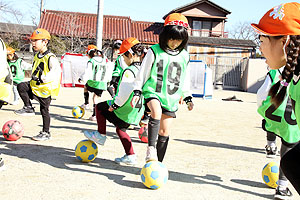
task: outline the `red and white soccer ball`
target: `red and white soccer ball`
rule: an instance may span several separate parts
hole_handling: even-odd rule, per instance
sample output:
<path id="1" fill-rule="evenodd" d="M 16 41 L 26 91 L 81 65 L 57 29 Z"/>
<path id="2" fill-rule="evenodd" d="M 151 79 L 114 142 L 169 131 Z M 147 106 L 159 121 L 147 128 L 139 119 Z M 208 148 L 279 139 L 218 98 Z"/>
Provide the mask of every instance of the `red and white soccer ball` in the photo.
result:
<path id="1" fill-rule="evenodd" d="M 141 127 L 138 133 L 139 138 L 142 142 L 147 143 L 148 143 L 148 125 L 145 125 Z"/>
<path id="2" fill-rule="evenodd" d="M 11 141 L 15 141 L 19 139 L 23 136 L 24 132 L 24 128 L 22 124 L 19 121 L 15 120 L 9 120 L 3 125 L 2 130 L 3 135 L 5 139 Z"/>

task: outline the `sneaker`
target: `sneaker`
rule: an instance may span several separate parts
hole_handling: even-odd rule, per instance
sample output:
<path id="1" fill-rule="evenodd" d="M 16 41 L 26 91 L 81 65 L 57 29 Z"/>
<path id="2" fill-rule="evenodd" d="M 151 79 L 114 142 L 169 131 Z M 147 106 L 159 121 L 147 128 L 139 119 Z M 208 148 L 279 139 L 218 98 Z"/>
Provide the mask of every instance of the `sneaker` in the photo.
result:
<path id="1" fill-rule="evenodd" d="M 79 106 L 85 110 L 89 110 L 90 109 L 89 104 L 81 104 L 83 105 Z"/>
<path id="2" fill-rule="evenodd" d="M 106 140 L 106 135 L 101 134 L 97 131 L 83 131 L 84 134 L 86 138 L 87 138 L 92 141 L 101 145 L 105 145 L 104 144 Z"/>
<path id="3" fill-rule="evenodd" d="M 155 147 L 151 146 L 147 146 L 146 158 L 145 159 L 146 162 L 153 161 L 158 161 L 157 155 L 157 151 Z"/>
<path id="4" fill-rule="evenodd" d="M 92 116 L 88 119 L 92 121 L 97 121 L 96 116 Z"/>
<path id="5" fill-rule="evenodd" d="M 12 102 L 11 105 L 18 105 L 19 104 L 19 100 L 16 100 Z"/>
<path id="6" fill-rule="evenodd" d="M 266 157 L 269 158 L 275 158 L 277 154 L 277 147 L 275 146 L 272 147 L 268 145 L 265 146 L 266 153 Z"/>
<path id="7" fill-rule="evenodd" d="M 4 161 L 0 156 L 0 171 L 4 170 L 5 166 L 4 168 Z"/>
<path id="8" fill-rule="evenodd" d="M 49 140 L 51 136 L 50 133 L 51 132 L 48 132 L 40 131 L 38 135 L 32 137 L 33 140 L 38 141 L 42 141 Z"/>
<path id="9" fill-rule="evenodd" d="M 124 155 L 124 156 L 120 158 L 116 158 L 115 161 L 116 163 L 121 164 L 131 165 L 132 166 L 136 164 L 137 163 L 136 159 L 136 155 L 134 154 L 132 155 Z"/>
<path id="10" fill-rule="evenodd" d="M 34 108 L 30 106 L 26 107 L 25 105 L 23 108 L 19 110 L 15 110 L 14 113 L 18 115 L 25 116 L 34 116 L 35 114 Z"/>
<path id="11" fill-rule="evenodd" d="M 280 187 L 278 187 L 277 186 L 276 191 L 274 198 L 276 200 L 286 200 L 291 199 L 289 198 L 293 196 L 291 192 L 287 186 L 286 189 L 282 190 L 278 188 Z"/>

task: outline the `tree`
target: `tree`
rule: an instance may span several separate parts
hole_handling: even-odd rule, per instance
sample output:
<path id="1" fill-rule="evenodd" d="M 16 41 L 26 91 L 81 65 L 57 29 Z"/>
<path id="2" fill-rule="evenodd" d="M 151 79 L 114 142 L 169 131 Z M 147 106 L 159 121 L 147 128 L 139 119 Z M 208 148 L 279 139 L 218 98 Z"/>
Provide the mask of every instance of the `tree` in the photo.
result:
<path id="1" fill-rule="evenodd" d="M 23 16 L 21 12 L 13 7 L 14 6 L 10 5 L 12 3 L 7 3 L 6 1 L 2 0 L 0 0 L 0 12 L 1 20 L 4 21 L 8 22 L 12 22 L 12 20 L 18 22 L 16 23 L 21 23 L 21 20 Z"/>
<path id="2" fill-rule="evenodd" d="M 253 29 L 250 24 L 252 24 L 249 22 L 240 22 L 236 24 L 235 24 L 231 30 L 229 30 L 229 37 L 231 38 L 238 39 L 249 40 L 253 40 L 255 42 L 257 46 L 259 46 L 259 42 L 258 35 Z"/>

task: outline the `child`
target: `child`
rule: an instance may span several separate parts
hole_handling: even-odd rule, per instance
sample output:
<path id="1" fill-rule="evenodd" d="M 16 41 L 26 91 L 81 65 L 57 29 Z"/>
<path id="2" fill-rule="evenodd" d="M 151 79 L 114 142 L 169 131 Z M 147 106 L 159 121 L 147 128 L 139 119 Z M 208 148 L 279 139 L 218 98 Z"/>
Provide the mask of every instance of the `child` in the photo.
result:
<path id="1" fill-rule="evenodd" d="M 79 80 L 80 83 L 82 81 L 81 80 L 86 83 L 84 87 L 84 95 L 85 103 L 81 106 L 85 109 L 89 109 L 89 92 L 93 92 L 94 93 L 93 98 L 93 113 L 91 117 L 89 119 L 92 121 L 96 121 L 95 107 L 99 97 L 101 97 L 103 91 L 108 89 L 107 88 L 108 82 L 110 81 L 111 73 L 112 72 L 109 61 L 108 60 L 103 54 L 95 45 L 88 45 L 88 49 L 87 53 L 90 59 L 87 64 L 87 66 L 83 75 Z"/>
<path id="2" fill-rule="evenodd" d="M 19 94 L 17 90 L 17 86 L 19 83 L 24 81 L 25 74 L 25 70 L 29 70 L 33 68 L 32 67 L 31 64 L 29 64 L 22 59 L 18 57 L 13 48 L 9 47 L 7 49 L 7 61 L 11 69 L 13 77 L 13 86 L 14 100 L 12 103 L 12 105 L 17 105 L 19 102 Z"/>
<path id="3" fill-rule="evenodd" d="M 128 66 L 124 60 L 124 55 L 120 55 L 116 60 L 115 63 L 115 67 L 112 74 L 112 78 L 110 82 L 110 86 L 113 86 L 115 92 L 116 92 L 118 85 L 121 73 L 122 73 L 123 69 L 127 68 Z"/>
<path id="4" fill-rule="evenodd" d="M 36 114 L 32 105 L 31 100 L 34 99 L 38 101 L 40 105 L 40 111 L 42 116 L 43 122 L 43 127 L 41 132 L 37 135 L 32 137 L 33 140 L 40 141 L 49 140 L 51 136 L 49 131 L 50 125 L 50 119 L 49 108 L 51 101 L 51 97 L 55 98 L 58 94 L 60 87 L 61 70 L 60 65 L 56 56 L 47 49 L 47 45 L 51 37 L 48 31 L 44 29 L 38 28 L 32 34 L 30 38 L 33 48 L 37 53 L 34 58 L 34 63 L 33 61 L 31 80 L 27 82 L 21 82 L 17 87 L 19 93 L 22 100 L 24 104 L 23 108 L 14 112 L 18 115 L 27 116 L 32 116 Z"/>
<path id="5" fill-rule="evenodd" d="M 143 97 L 141 100 L 133 109 L 130 104 L 133 94 L 133 86 L 132 84 L 139 69 L 141 63 L 141 59 L 143 52 L 143 48 L 139 41 L 135 38 L 130 37 L 124 40 L 120 48 L 120 53 L 124 59 L 124 61 L 129 67 L 125 68 L 122 72 L 120 76 L 119 83 L 117 88 L 115 97 L 111 100 L 100 103 L 97 106 L 96 113 L 97 117 L 98 131 L 91 132 L 83 131 L 85 135 L 88 139 L 92 140 L 99 144 L 104 145 L 106 138 L 106 119 L 112 123 L 116 126 L 116 131 L 121 141 L 125 151 L 125 155 L 120 158 L 116 158 L 115 161 L 120 164 L 135 165 L 136 163 L 136 155 L 135 155 L 130 137 L 126 132 L 130 124 L 137 125 L 142 117 L 144 110 L 143 101 Z"/>
<path id="6" fill-rule="evenodd" d="M 192 97 L 189 90 L 189 85 L 190 83 L 188 66 L 189 58 L 189 53 L 183 48 L 186 46 L 188 39 L 188 22 L 186 17 L 178 13 L 172 13 L 165 20 L 164 27 L 159 36 L 159 43 L 150 47 L 144 59 L 140 70 L 134 83 L 135 95 L 132 100 L 132 106 L 134 106 L 138 100 L 140 95 L 143 94 L 147 107 L 151 110 L 148 126 L 148 144 L 146 156 L 146 162 L 153 160 L 163 161 L 164 156 L 166 151 L 169 139 L 169 135 L 172 119 L 176 117 L 175 113 L 178 109 L 179 99 L 183 96 L 189 110 L 193 109 Z M 156 147 L 155 146 L 157 136 L 158 134 L 158 141 Z"/>
<path id="7" fill-rule="evenodd" d="M 275 134 L 281 137 L 282 144 L 281 145 L 280 155 L 282 156 L 300 141 L 300 131 L 298 126 L 296 122 L 294 112 L 292 111 L 292 107 L 290 98 L 286 97 L 280 106 L 276 109 L 272 104 L 270 100 L 270 96 L 267 95 L 270 88 L 273 85 L 279 80 L 279 77 L 283 68 L 276 70 L 270 70 L 268 73 L 264 83 L 258 91 L 257 94 L 258 100 L 257 102 L 259 106 L 258 113 L 263 117 L 265 122 L 263 126 L 267 132 L 269 140 L 272 133 L 272 137 L 276 137 Z M 292 195 L 287 186 L 288 182 L 280 166 L 278 186 L 275 194 L 275 198 L 280 199 L 285 199 Z M 267 152 L 267 156 L 276 155 L 277 148 L 276 147 L 275 140 L 271 141 L 268 141 L 268 145 L 266 146 L 266 150 L 268 150 L 268 146 L 271 152 Z M 275 152 L 271 151 L 275 146 Z M 262 50 L 262 54 L 264 54 L 264 50 Z"/>
<path id="8" fill-rule="evenodd" d="M 290 3 L 285 3 L 271 9 L 260 19 L 259 24 L 252 24 L 253 28 L 260 34 L 261 45 L 260 48 L 263 53 L 267 63 L 271 69 L 278 69 L 284 66 L 282 73 L 277 82 L 271 88 L 269 92 L 275 110 L 285 99 L 288 85 L 289 87 L 289 92 L 293 109 L 295 113 L 297 124 L 300 125 L 299 104 L 300 100 L 298 95 L 300 86 L 298 83 L 300 67 L 299 57 L 300 37 L 300 23 L 299 19 L 300 13 L 300 4 L 295 2 Z M 299 168 L 300 160 L 298 159 L 300 155 L 300 148 L 299 143 L 284 155 L 282 155 L 280 166 L 286 176 L 293 185 L 300 195 L 300 175 Z M 285 189 L 281 191 L 278 187 L 275 194 L 283 195 L 282 199 L 287 199 L 291 193 Z"/>
<path id="9" fill-rule="evenodd" d="M 2 105 L 10 99 L 10 96 L 12 92 L 12 86 L 13 82 L 12 79 L 12 75 L 9 67 L 6 61 L 6 48 L 4 43 L 1 38 L 0 41 L 0 110 L 2 106 Z M 0 157 L 0 171 L 4 170 L 4 162 L 3 158 Z M 0 154 L 1 156 L 1 152 Z"/>

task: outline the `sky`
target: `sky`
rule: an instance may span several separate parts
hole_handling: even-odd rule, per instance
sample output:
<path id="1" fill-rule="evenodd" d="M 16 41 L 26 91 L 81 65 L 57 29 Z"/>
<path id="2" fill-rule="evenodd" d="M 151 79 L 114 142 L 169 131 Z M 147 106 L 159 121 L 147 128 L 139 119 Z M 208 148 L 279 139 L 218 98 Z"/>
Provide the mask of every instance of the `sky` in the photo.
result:
<path id="1" fill-rule="evenodd" d="M 185 5 L 194 2 L 194 0 L 139 0 L 102 0 L 104 3 L 104 15 L 129 16 L 133 20 L 142 21 L 159 22 L 163 22 L 162 17 L 170 11 L 174 9 Z M 246 22 L 253 23 L 258 23 L 259 20 L 269 9 L 282 3 L 293 2 L 285 0 L 210 0 L 214 3 L 231 12 L 231 14 L 227 15 L 228 19 L 225 25 L 225 31 L 234 28 L 237 24 Z M 78 12 L 89 13 L 97 13 L 97 8 L 98 0 L 44 0 L 44 9 L 53 10 Z M 39 5 L 42 0 L 2 0 L 2 2 L 6 2 L 13 7 L 23 13 L 21 24 L 32 25 L 32 17 L 39 18 Z M 0 16 L 0 21 L 5 22 L 4 16 Z M 296 1 L 300 3 L 300 0 L 293 0 Z M 15 21 L 9 21 L 13 23 Z"/>

